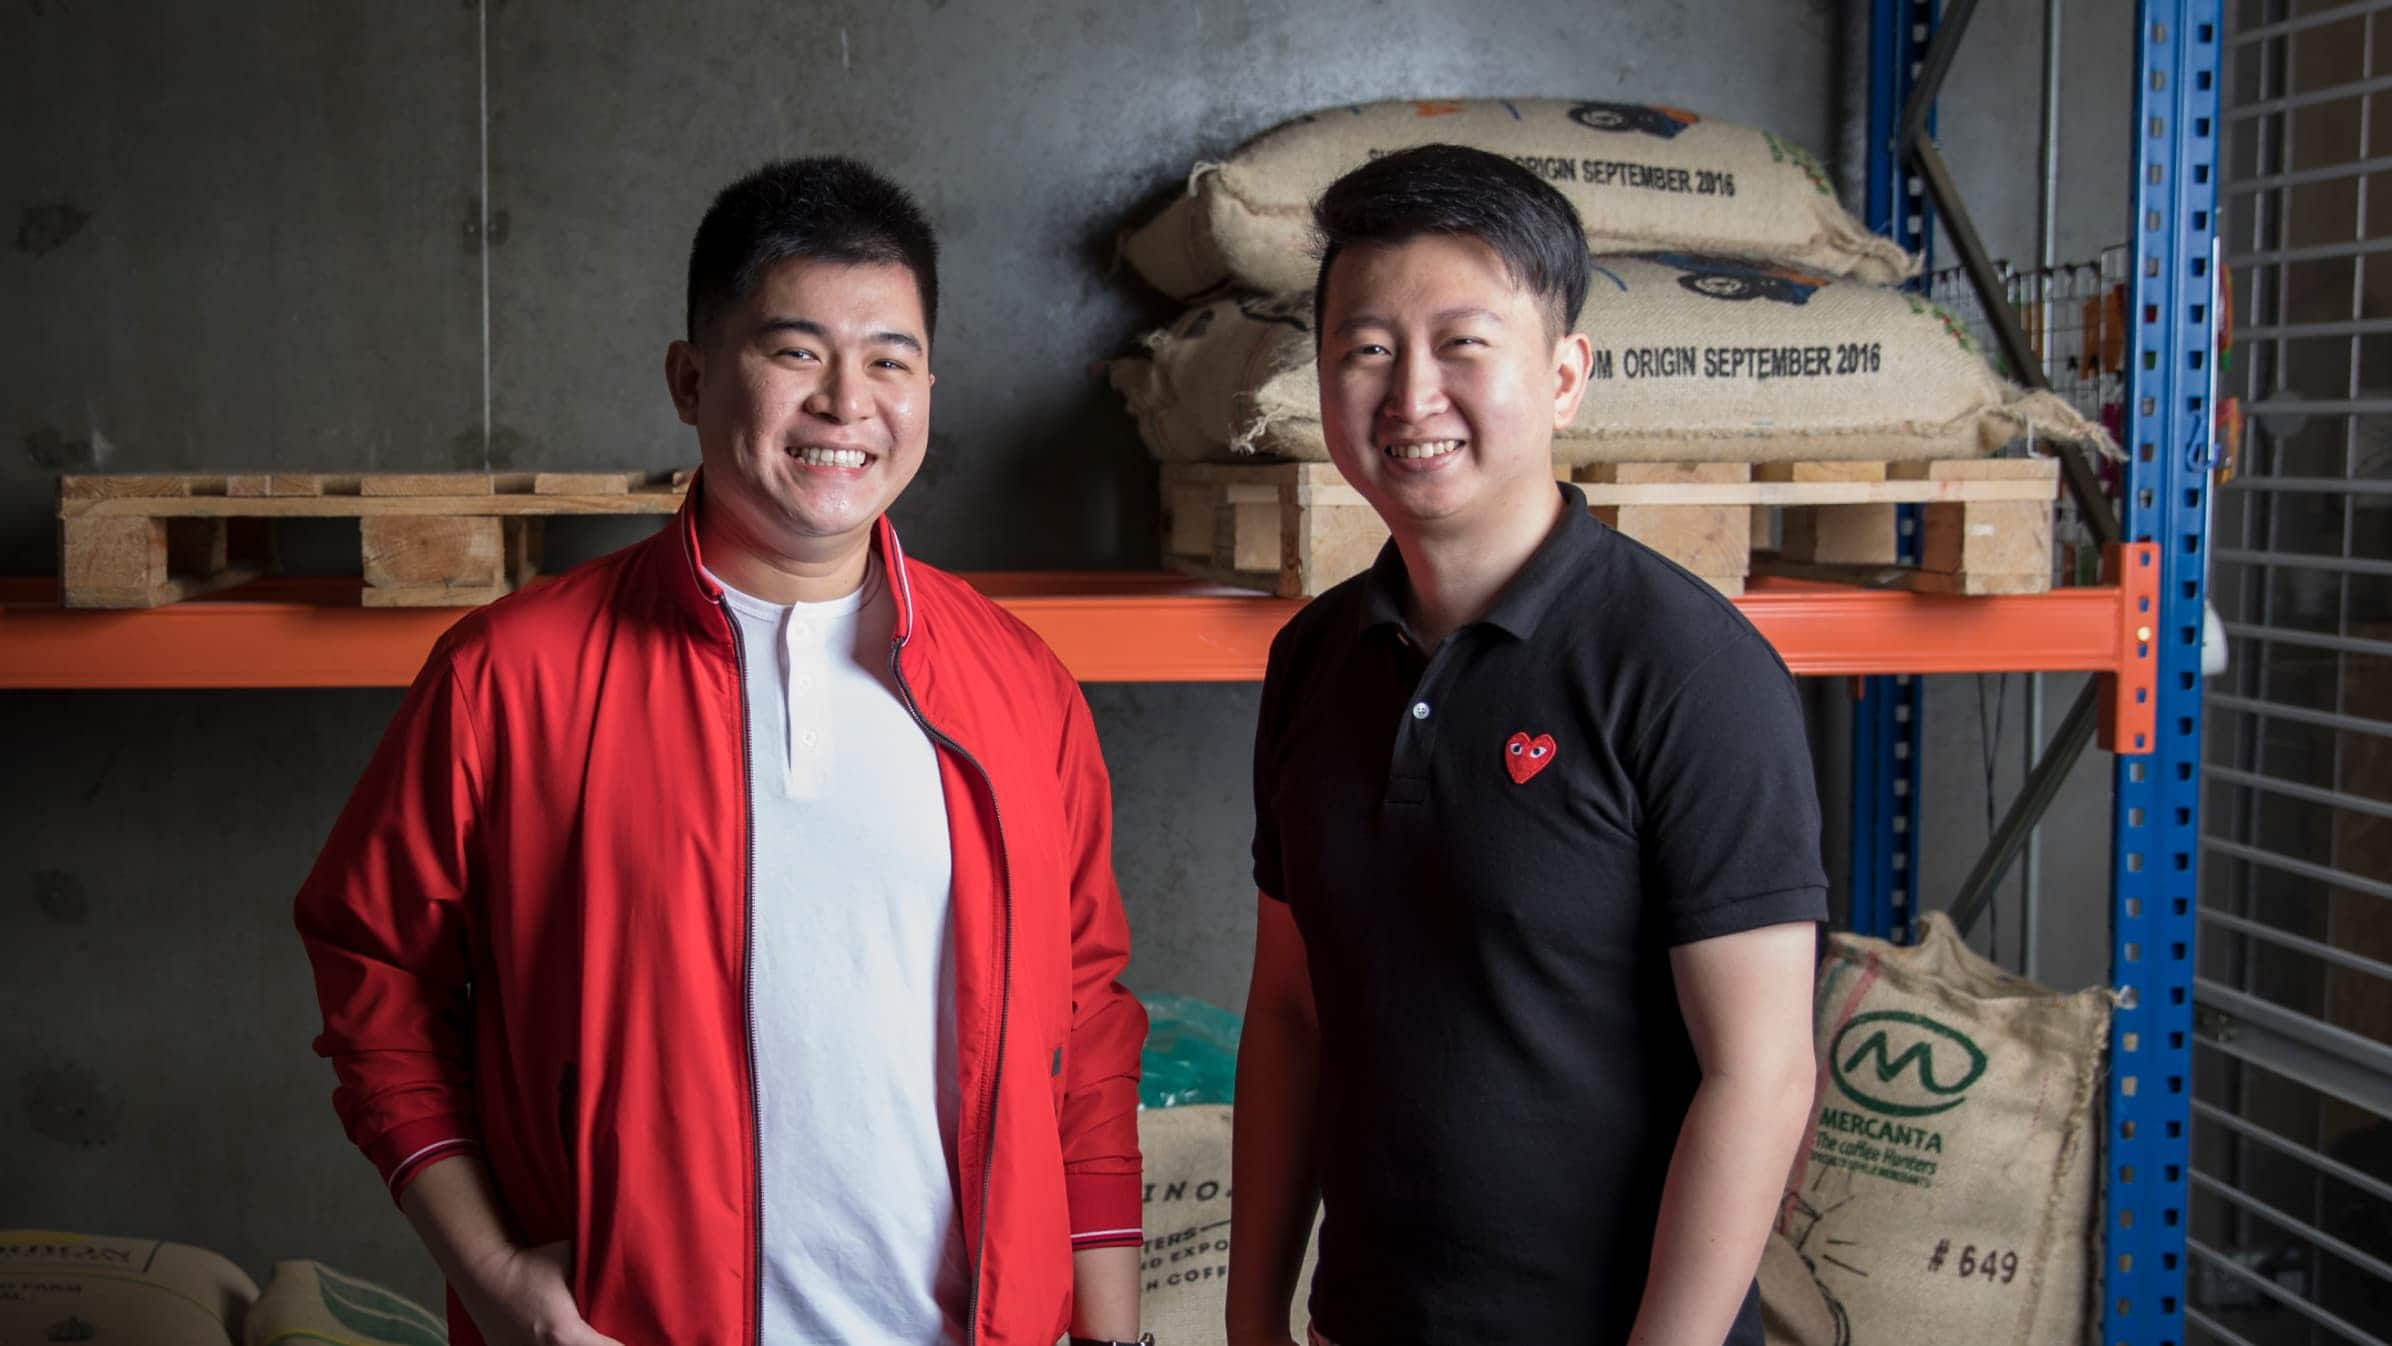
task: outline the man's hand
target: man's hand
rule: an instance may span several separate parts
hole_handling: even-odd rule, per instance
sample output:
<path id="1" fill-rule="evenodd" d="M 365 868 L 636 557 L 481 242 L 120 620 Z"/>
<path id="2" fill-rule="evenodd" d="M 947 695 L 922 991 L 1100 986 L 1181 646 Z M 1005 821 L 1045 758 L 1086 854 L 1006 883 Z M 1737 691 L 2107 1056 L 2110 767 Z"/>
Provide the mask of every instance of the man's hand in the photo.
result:
<path id="1" fill-rule="evenodd" d="M 575 1301 L 570 1280 L 572 1249 L 569 1240 L 525 1248 L 510 1237 L 488 1169 L 477 1153 L 462 1151 L 434 1160 L 414 1177 L 401 1195 L 401 1207 L 489 1346 L 622 1346 L 589 1326 Z"/>
<path id="2" fill-rule="evenodd" d="M 562 1241 L 531 1248 L 508 1246 L 493 1251 L 471 1266 L 468 1279 L 454 1286 L 468 1312 L 490 1346 L 622 1346 L 588 1326 L 574 1300 L 569 1283 L 571 1243 Z"/>

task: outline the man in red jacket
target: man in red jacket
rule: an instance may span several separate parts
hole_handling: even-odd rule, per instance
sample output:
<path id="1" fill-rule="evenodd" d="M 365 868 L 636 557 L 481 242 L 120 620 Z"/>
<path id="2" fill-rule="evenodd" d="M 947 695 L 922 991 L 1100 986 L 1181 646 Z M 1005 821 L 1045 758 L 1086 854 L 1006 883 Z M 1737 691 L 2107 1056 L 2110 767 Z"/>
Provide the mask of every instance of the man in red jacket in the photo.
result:
<path id="1" fill-rule="evenodd" d="M 314 967 L 339 1114 L 447 1275 L 456 1342 L 716 1346 L 869 1340 L 1009 1346 L 1137 1336 L 1140 1167 L 1134 1112 L 1144 1013 L 1118 982 L 1128 937 L 1110 866 L 1109 783 L 1077 684 L 1032 633 L 954 578 L 907 560 L 884 513 L 919 468 L 927 446 L 937 262 L 930 228 L 906 194 L 850 160 L 775 163 L 723 191 L 699 228 L 689 262 L 687 340 L 671 343 L 665 370 L 679 416 L 697 429 L 704 468 L 672 525 L 651 539 L 464 617 L 434 648 L 297 899 L 297 922 Z"/>

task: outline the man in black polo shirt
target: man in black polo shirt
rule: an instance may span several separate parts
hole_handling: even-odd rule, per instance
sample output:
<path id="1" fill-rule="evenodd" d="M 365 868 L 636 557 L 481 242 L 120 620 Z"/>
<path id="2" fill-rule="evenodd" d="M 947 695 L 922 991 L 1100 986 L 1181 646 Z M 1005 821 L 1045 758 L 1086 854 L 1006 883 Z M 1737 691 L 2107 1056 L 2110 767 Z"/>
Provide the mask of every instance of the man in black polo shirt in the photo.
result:
<path id="1" fill-rule="evenodd" d="M 1752 1278 L 1813 1098 L 1810 1020 L 1815 924 L 1827 914 L 1810 759 L 1791 678 L 1764 639 L 1709 586 L 1590 517 L 1581 492 L 1553 480 L 1550 443 L 1587 394 L 1591 345 L 1573 331 L 1590 277 L 1580 223 L 1567 201 L 1524 169 L 1480 151 L 1435 145 L 1382 158 L 1334 183 L 1315 209 L 1326 246 L 1315 299 L 1324 426 L 1332 458 L 1393 532 L 1375 567 L 1311 603 L 1273 644 L 1256 750 L 1258 942 L 1237 1084 L 1229 1338 L 1240 1346 L 1282 1341 L 1316 1191 L 1325 1211 L 1310 1307 L 1315 1337 L 1340 1346 L 1428 1343 L 1761 1344 Z"/>

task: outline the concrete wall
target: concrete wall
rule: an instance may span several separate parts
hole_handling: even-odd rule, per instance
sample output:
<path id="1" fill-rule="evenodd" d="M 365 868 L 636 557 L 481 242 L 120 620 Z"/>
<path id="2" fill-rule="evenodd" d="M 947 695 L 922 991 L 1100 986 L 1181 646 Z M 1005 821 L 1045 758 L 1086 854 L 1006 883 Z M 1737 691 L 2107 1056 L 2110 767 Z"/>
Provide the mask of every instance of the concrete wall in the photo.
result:
<path id="1" fill-rule="evenodd" d="M 1666 7 L 1607 0 L 1461 6 L 1424 0 L 1198 0 L 1184 4 L 817 3 L 328 5 L 279 0 L 207 7 L 30 0 L 0 12 L 0 176 L 18 227 L 1 265 L 0 574 L 52 568 L 51 480 L 58 471 L 278 466 L 308 469 L 679 465 L 695 455 L 658 386 L 661 349 L 678 327 L 683 250 L 710 191 L 769 155 L 837 149 L 872 159 L 922 194 L 941 227 L 948 266 L 931 462 L 896 512 L 921 556 L 958 569 L 1151 567 L 1155 474 L 1091 366 L 1172 308 L 1106 267 L 1112 230 L 1180 185 L 1190 163 L 1317 105 L 1405 94 L 1589 93 L 1681 103 L 1833 150 L 1841 58 L 1835 5 L 1744 0 Z M 436 1278 L 329 1114 L 330 1071 L 307 1052 L 317 1017 L 287 902 L 397 698 L 395 691 L 1 694 L 0 1067 L 15 1103 L 0 1115 L 0 1222 L 174 1236 L 220 1249 L 259 1273 L 278 1257 L 320 1256 L 429 1300 Z M 1116 778 L 1120 872 L 1140 944 L 1132 984 L 1240 1004 L 1253 915 L 1245 864 L 1251 686 L 1093 686 L 1088 691 Z M 1929 889 L 1973 852 L 1973 735 L 1941 686 L 1930 692 Z M 2032 62 L 1961 74 L 1945 117 L 1949 142 L 1967 112 L 2031 105 Z M 1964 165 L 1975 198 L 2011 218 L 2033 157 L 2015 167 Z M 2122 61 L 2071 85 L 2089 123 L 2124 119 Z M 285 554 L 300 568 L 339 564 L 340 529 L 304 531 Z M 552 531 L 568 558 L 625 541 L 622 524 Z M 2104 866 L 2075 846 L 2072 900 L 2098 911 Z M 1979 23 L 1990 32 L 2040 22 L 2032 0 L 1993 0 Z M 1837 686 L 1814 695 L 1829 769 L 1841 758 Z M 2123 169 L 2070 161 L 2081 196 L 2107 200 Z M 2107 800 L 2085 810 L 2098 844 Z"/>

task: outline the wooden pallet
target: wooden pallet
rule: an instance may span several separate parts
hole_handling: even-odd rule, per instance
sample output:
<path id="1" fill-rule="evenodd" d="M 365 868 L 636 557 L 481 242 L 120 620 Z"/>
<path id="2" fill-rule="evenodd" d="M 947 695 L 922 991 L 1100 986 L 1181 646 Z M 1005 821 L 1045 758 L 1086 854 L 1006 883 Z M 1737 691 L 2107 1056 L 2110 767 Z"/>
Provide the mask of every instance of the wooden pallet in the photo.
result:
<path id="1" fill-rule="evenodd" d="M 1597 518 L 1674 560 L 1730 595 L 1742 593 L 1749 573 L 1766 573 L 1940 593 L 2040 593 L 2049 587 L 2052 513 L 2058 490 L 2057 463 L 2040 459 L 1970 459 L 1925 462 L 1619 463 L 1567 469 Z M 1374 512 L 1329 463 L 1167 463 L 1162 471 L 1165 563 L 1188 575 L 1291 597 L 1316 595 L 1369 565 L 1388 535 Z M 1896 563 L 1896 506 L 1924 505 L 1920 563 Z"/>
<path id="2" fill-rule="evenodd" d="M 60 478 L 62 600 L 69 607 L 150 608 L 246 582 L 273 568 L 273 519 L 355 517 L 359 523 L 366 606 L 472 606 L 503 596 L 537 573 L 542 518 L 562 514 L 662 514 L 678 509 L 691 473 L 591 472 L 316 474 L 312 473 L 73 475 Z"/>
<path id="3" fill-rule="evenodd" d="M 2053 515 L 2060 485 L 2057 460 L 2004 458 L 1885 463 L 1756 464 L 1756 484 L 1802 487 L 1819 501 L 1781 508 L 1782 536 L 1775 551 L 1756 549 L 1752 559 L 1759 573 L 1943 594 L 1979 595 L 2044 593 L 2050 589 L 2053 569 Z M 1897 504 L 1922 506 L 1917 563 L 1898 562 Z M 1866 502 L 1833 501 L 1827 498 L 1851 486 L 1871 495 Z"/>
<path id="4" fill-rule="evenodd" d="M 1165 463 L 1161 479 L 1165 563 L 1182 573 L 1236 587 L 1258 589 L 1285 597 L 1313 596 L 1369 566 L 1389 535 L 1377 514 L 1330 463 Z"/>

